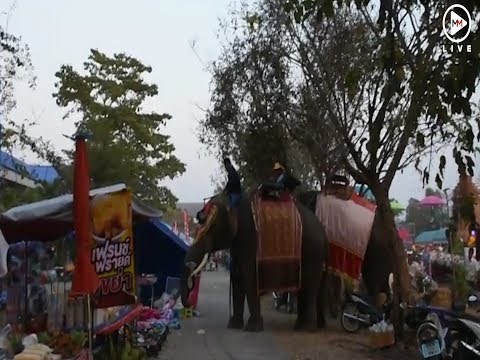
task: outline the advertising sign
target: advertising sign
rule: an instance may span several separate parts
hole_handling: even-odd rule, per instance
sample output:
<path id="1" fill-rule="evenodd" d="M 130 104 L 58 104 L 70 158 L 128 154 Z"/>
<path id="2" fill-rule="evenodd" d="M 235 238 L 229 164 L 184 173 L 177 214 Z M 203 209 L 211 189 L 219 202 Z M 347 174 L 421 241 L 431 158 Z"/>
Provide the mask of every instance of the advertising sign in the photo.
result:
<path id="1" fill-rule="evenodd" d="M 134 248 L 132 230 L 132 196 L 130 191 L 122 191 L 116 193 L 106 194 L 95 196 L 91 201 L 92 238 L 93 242 L 91 258 L 92 262 L 100 280 L 100 286 L 95 307 L 102 308 L 136 303 L 135 281 Z"/>

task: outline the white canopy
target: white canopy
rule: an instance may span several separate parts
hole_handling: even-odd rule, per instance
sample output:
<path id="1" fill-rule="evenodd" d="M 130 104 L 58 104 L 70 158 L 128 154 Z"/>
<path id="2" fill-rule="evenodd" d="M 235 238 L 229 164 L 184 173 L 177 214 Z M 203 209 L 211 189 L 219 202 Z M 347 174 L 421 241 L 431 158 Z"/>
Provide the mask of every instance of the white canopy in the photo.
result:
<path id="1" fill-rule="evenodd" d="M 67 194 L 61 196 L 37 202 L 19 206 L 10 209 L 2 214 L 3 218 L 10 221 L 17 222 L 29 221 L 39 219 L 47 219 L 63 221 L 73 221 L 73 194 Z M 152 208 L 141 202 L 133 196 L 132 203 L 132 207 L 133 215 L 151 218 L 158 218 L 162 216 L 162 212 Z M 124 183 L 114 185 L 91 190 L 90 197 L 117 192 L 128 189 Z"/>

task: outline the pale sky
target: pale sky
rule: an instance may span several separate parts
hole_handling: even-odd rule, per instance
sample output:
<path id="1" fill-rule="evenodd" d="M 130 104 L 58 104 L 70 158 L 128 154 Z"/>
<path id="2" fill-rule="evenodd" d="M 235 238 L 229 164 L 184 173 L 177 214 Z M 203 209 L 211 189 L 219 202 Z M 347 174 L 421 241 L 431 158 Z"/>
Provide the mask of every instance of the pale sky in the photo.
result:
<path id="1" fill-rule="evenodd" d="M 226 16 L 230 0 L 85 0 L 79 1 L 51 0 L 18 0 L 8 23 L 8 31 L 21 37 L 30 47 L 38 85 L 34 91 L 20 87 L 16 93 L 17 107 L 14 118 L 20 120 L 27 118 L 36 120 L 39 125 L 30 131 L 34 135 L 40 135 L 50 140 L 59 149 L 69 148 L 72 143 L 62 135 L 75 133 L 71 121 L 61 119 L 65 111 L 57 106 L 51 95 L 54 91 L 55 74 L 62 64 L 69 64 L 80 70 L 92 47 L 106 53 L 125 52 L 152 66 L 154 70 L 148 79 L 159 86 L 159 95 L 152 107 L 159 112 L 166 112 L 173 115 L 164 132 L 169 133 L 176 148 L 176 154 L 186 165 L 187 169 L 183 176 L 166 183 L 182 202 L 197 202 L 210 195 L 213 190 L 211 178 L 219 173 L 217 161 L 206 155 L 196 136 L 197 121 L 204 115 L 198 107 L 205 108 L 209 105 L 209 89 L 210 75 L 204 68 L 204 64 L 214 60 L 220 49 L 220 43 L 217 37 L 218 18 Z M 402 174 L 398 174 L 390 194 L 406 205 L 410 197 L 422 198 L 423 193 L 420 176 L 412 169 L 408 169 Z M 446 187 L 453 189 L 458 179 L 454 165 L 450 164 L 447 169 Z M 10 8 L 13 0 L 0 0 L 0 12 Z M 0 22 L 5 26 L 6 16 L 1 14 Z M 194 41 L 198 57 L 190 48 Z"/>

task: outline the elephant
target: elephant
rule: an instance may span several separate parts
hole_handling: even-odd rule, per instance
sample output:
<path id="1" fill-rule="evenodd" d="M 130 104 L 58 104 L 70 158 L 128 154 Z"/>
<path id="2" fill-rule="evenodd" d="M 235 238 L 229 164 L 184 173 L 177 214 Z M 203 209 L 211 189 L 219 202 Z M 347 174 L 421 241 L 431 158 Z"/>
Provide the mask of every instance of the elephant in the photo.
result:
<path id="1" fill-rule="evenodd" d="M 383 237 L 382 226 L 377 212 L 374 219 L 371 235 L 367 246 L 362 265 L 362 278 L 367 291 L 372 298 L 376 298 L 380 293 L 384 293 L 388 294 L 390 290 L 389 283 L 389 276 L 393 271 L 392 255 L 387 243 Z M 298 201 L 306 206 L 311 211 L 315 214 L 318 191 L 307 191 L 298 193 L 296 197 Z M 338 297 L 341 290 L 341 283 L 340 279 L 329 275 L 328 280 L 329 286 L 327 291 L 329 292 L 329 298 Z"/>
<path id="2" fill-rule="evenodd" d="M 250 332 L 262 331 L 264 327 L 260 303 L 260 296 L 257 291 L 257 268 L 256 264 L 257 244 L 257 234 L 251 205 L 252 195 L 243 193 L 237 212 L 237 234 L 233 233 L 232 221 L 223 197 L 217 196 L 209 200 L 216 209 L 214 219 L 204 234 L 199 235 L 186 254 L 184 271 L 181 277 L 180 290 L 181 299 L 184 306 L 189 306 L 188 298 L 192 285 L 192 279 L 203 266 L 209 254 L 222 249 L 230 249 L 231 257 L 231 277 L 233 313 L 228 322 L 228 328 L 237 329 L 243 329 Z M 325 230 L 314 214 L 301 203 L 296 204 L 302 223 L 301 278 L 300 289 L 298 295 L 298 310 L 294 330 L 315 331 L 325 326 L 325 320 L 323 311 L 324 295 L 323 287 L 328 246 Z M 245 296 L 248 304 L 250 316 L 244 327 L 244 306 Z M 199 212 L 198 217 L 204 216 L 205 208 Z"/>

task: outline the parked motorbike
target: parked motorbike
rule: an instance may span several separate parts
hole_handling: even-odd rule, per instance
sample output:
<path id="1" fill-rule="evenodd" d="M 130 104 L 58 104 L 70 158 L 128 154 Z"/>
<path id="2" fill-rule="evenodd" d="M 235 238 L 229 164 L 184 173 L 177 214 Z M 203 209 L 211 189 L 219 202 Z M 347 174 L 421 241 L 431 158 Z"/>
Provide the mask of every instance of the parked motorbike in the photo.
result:
<path id="1" fill-rule="evenodd" d="M 273 292 L 272 294 L 274 302 L 274 306 L 276 310 L 279 310 L 284 304 L 288 313 L 290 314 L 295 312 L 296 299 L 295 294 L 294 294 L 290 292 L 285 293 Z"/>
<path id="2" fill-rule="evenodd" d="M 417 328 L 417 332 L 416 336 L 420 354 L 422 360 L 458 359 L 462 360 L 473 359 L 480 359 L 480 325 L 477 318 L 473 316 L 465 314 L 461 309 L 457 307 L 452 311 L 420 304 L 415 306 L 410 306 L 406 318 L 407 325 L 413 328 Z M 477 301 L 476 295 L 469 298 L 469 303 L 473 303 Z M 406 305 L 401 305 L 404 309 Z M 422 317 L 423 321 L 419 321 Z"/>
<path id="3" fill-rule="evenodd" d="M 369 303 L 369 302 L 366 298 L 359 294 L 353 293 L 346 293 L 346 298 L 343 307 L 342 306 L 341 324 L 344 330 L 351 333 L 357 332 L 362 327 L 369 327 L 383 320 L 387 320 L 390 318 L 391 306 L 392 306 L 391 302 L 388 303 L 379 308 Z"/>

